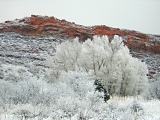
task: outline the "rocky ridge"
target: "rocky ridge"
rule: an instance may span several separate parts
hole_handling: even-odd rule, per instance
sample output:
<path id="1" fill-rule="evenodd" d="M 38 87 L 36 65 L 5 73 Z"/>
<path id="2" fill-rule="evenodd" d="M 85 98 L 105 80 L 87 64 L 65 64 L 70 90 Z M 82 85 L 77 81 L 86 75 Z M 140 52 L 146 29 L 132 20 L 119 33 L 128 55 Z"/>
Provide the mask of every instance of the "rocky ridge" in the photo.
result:
<path id="1" fill-rule="evenodd" d="M 6 21 L 5 23 L 1 23 L 0 26 L 0 33 L 9 32 L 13 32 L 18 33 L 22 35 L 36 37 L 45 37 L 52 36 L 60 38 L 73 38 L 78 37 L 83 41 L 87 39 L 87 38 L 91 38 L 95 35 L 107 35 L 111 39 L 114 35 L 118 35 L 126 39 L 125 43 L 130 49 L 135 50 L 142 51 L 146 51 L 160 54 L 160 36 L 156 35 L 150 35 L 142 33 L 136 31 L 117 29 L 119 28 L 114 28 L 103 25 L 91 26 L 86 26 L 78 25 L 73 22 L 69 22 L 65 20 L 60 20 L 54 17 L 41 16 L 35 15 L 30 16 L 32 17 L 28 17 L 21 19 L 17 19 L 14 21 Z"/>

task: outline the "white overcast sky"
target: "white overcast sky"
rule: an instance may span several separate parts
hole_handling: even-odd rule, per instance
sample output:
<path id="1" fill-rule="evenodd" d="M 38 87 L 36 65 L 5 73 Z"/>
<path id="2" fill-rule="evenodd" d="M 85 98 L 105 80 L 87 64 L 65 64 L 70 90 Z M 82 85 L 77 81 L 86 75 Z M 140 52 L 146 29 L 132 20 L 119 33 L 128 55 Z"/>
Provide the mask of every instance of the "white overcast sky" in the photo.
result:
<path id="1" fill-rule="evenodd" d="M 102 24 L 113 27 L 128 29 L 140 31 L 146 33 L 156 34 L 160 34 L 160 0 L 0 0 L 0 22 L 3 22 L 7 20 L 13 20 L 17 18 L 22 18 L 26 16 L 30 16 L 31 14 L 42 15 L 50 16 L 54 16 L 61 19 L 65 19 L 69 21 L 84 25 L 102 25 Z"/>

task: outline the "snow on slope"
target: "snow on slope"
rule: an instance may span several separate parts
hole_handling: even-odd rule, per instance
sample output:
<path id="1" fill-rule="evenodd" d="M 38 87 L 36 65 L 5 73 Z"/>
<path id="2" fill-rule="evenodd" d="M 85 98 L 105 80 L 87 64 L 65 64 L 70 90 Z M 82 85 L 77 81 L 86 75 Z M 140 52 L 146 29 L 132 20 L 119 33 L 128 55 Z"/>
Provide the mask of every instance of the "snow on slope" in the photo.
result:
<path id="1" fill-rule="evenodd" d="M 123 98 L 118 98 L 114 97 L 106 103 L 104 103 L 101 92 L 95 94 L 93 83 L 93 78 L 87 74 L 82 72 L 80 73 L 74 72 L 64 73 L 56 84 L 48 81 L 48 75 L 46 71 L 51 68 L 46 64 L 47 56 L 54 56 L 55 47 L 58 43 L 63 41 L 62 39 L 52 38 L 34 38 L 21 36 L 17 34 L 12 33 L 4 33 L 0 35 L 0 101 L 0 120 L 71 120 L 122 120 L 160 120 L 160 100 L 145 100 L 141 98 L 129 98 L 131 97 Z M 160 62 L 158 62 L 159 56 L 153 54 L 149 55 L 144 54 L 132 53 L 147 62 L 151 69 L 155 69 L 159 70 Z M 77 85 L 78 87 L 74 87 Z"/>
<path id="2" fill-rule="evenodd" d="M 50 67 L 46 65 L 46 60 L 48 56 L 54 56 L 55 46 L 64 40 L 59 38 L 49 37 L 41 38 L 25 37 L 18 34 L 12 33 L 1 33 L 0 36 L 0 63 L 4 63 L 18 65 L 22 65 L 30 67 L 32 65 L 30 65 L 31 63 L 34 67 L 31 69 L 37 69 L 37 70 L 45 68 L 46 68 Z M 138 52 L 131 51 L 133 55 L 134 56 L 144 61 L 148 64 L 149 70 L 151 72 L 150 77 L 151 78 L 153 79 L 159 72 L 160 74 L 160 56 L 159 54 L 155 54 L 142 52 L 136 51 Z"/>

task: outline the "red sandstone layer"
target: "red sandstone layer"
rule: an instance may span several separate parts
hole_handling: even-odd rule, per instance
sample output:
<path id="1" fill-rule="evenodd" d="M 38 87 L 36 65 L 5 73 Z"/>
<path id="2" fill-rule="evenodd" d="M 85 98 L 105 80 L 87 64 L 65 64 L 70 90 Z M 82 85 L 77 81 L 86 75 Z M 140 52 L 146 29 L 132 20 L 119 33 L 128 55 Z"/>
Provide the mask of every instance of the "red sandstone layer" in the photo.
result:
<path id="1" fill-rule="evenodd" d="M 5 23 L 1 23 L 0 26 L 0 32 L 13 32 L 18 33 L 22 35 L 33 36 L 42 36 L 40 37 L 49 36 L 55 36 L 63 38 L 72 38 L 79 37 L 82 41 L 88 39 L 86 38 L 91 38 L 95 35 L 106 35 L 110 37 L 111 39 L 114 35 L 118 35 L 126 39 L 125 43 L 130 49 L 137 50 L 141 50 L 160 54 L 160 36 L 153 36 L 141 33 L 136 31 L 126 30 L 122 30 L 117 28 L 113 28 L 103 25 L 97 26 L 87 27 L 63 20 L 60 20 L 54 17 L 45 17 L 33 15 L 31 17 L 27 17 L 22 19 L 18 19 L 14 21 L 6 21 Z"/>

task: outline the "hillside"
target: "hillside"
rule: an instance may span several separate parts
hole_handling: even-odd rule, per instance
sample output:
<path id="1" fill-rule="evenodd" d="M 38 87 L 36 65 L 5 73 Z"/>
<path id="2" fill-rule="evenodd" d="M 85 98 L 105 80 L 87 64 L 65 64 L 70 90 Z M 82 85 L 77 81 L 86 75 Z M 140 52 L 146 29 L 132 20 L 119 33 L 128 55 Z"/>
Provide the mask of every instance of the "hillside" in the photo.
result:
<path id="1" fill-rule="evenodd" d="M 110 27 L 103 25 L 90 26 L 86 26 L 78 25 L 72 22 L 69 22 L 65 20 L 60 20 L 54 17 L 32 15 L 31 17 L 27 17 L 22 19 L 17 19 L 14 21 L 6 21 L 5 23 L 1 23 L 0 26 L 0 32 L 13 32 L 18 33 L 22 35 L 29 36 L 44 37 L 48 36 L 52 36 L 60 38 L 72 38 L 79 37 L 82 41 L 88 39 L 86 38 L 91 38 L 95 35 L 106 35 L 110 37 L 112 39 L 114 35 L 118 35 L 124 38 L 125 38 L 126 45 L 131 49 L 141 51 L 141 50 L 155 53 L 160 54 L 160 36 L 156 35 L 150 35 L 131 30 L 126 30 L 115 28 Z"/>

